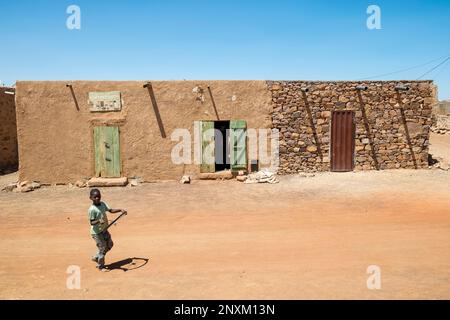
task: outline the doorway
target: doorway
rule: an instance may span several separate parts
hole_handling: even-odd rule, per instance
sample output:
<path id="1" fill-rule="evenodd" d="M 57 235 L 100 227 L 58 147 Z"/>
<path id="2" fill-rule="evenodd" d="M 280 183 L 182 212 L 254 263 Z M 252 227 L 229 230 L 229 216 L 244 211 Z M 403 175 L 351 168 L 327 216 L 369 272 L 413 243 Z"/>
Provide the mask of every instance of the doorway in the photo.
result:
<path id="1" fill-rule="evenodd" d="M 354 111 L 343 110 L 341 111 L 334 111 L 332 115 L 331 145 L 331 171 L 336 172 L 349 172 L 354 170 L 354 160 L 355 136 Z"/>
<path id="2" fill-rule="evenodd" d="M 230 142 L 229 138 L 230 126 L 230 121 L 214 121 L 215 137 L 215 170 L 216 172 L 220 171 L 229 170 L 231 169 L 230 160 Z"/>
<path id="3" fill-rule="evenodd" d="M 95 171 L 95 177 L 114 178 L 121 176 L 120 142 L 119 133 L 119 128 L 111 126 L 99 126 L 94 128 L 93 133 L 94 137 Z"/>
<path id="4" fill-rule="evenodd" d="M 243 170 L 247 170 L 247 123 L 243 120 L 231 120 L 229 121 L 199 121 L 198 127 L 200 131 L 201 162 L 200 169 L 200 173 L 212 173 L 220 171 L 229 170 L 236 172 Z"/>

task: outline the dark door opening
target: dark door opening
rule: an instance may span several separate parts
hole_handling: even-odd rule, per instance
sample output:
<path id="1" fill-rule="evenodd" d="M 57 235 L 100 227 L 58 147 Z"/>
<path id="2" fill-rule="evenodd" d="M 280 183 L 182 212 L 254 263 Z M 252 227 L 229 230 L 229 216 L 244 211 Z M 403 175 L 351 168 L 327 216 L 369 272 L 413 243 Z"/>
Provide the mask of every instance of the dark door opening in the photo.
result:
<path id="1" fill-rule="evenodd" d="M 342 111 L 334 111 L 332 115 L 331 145 L 331 171 L 336 172 L 348 172 L 354 170 L 354 160 L 355 138 L 354 111 L 344 110 Z"/>
<path id="2" fill-rule="evenodd" d="M 231 169 L 230 160 L 229 136 L 230 126 L 230 121 L 214 121 L 215 137 L 215 171 L 222 171 Z"/>

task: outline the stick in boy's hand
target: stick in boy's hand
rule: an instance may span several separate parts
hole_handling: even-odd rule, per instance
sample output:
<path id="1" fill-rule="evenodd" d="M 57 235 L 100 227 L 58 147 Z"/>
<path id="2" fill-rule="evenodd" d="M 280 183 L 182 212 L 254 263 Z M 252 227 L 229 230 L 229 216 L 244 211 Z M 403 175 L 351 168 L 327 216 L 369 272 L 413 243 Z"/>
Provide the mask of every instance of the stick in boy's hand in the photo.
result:
<path id="1" fill-rule="evenodd" d="M 121 210 L 122 213 L 108 225 L 105 229 L 105 231 L 107 230 L 113 225 L 121 218 L 126 215 L 127 215 L 127 211 L 125 210 Z"/>

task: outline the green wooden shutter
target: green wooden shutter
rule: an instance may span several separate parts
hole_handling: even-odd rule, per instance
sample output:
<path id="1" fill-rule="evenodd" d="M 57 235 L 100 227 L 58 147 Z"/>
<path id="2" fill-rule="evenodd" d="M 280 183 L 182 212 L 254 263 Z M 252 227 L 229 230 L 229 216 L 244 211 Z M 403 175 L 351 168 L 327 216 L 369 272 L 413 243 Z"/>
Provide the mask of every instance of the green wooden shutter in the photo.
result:
<path id="1" fill-rule="evenodd" d="M 109 136 L 110 138 L 108 139 L 111 143 L 112 148 L 108 151 L 110 151 L 111 159 L 111 167 L 109 173 L 110 177 L 120 177 L 121 175 L 121 166 L 120 151 L 119 128 L 117 127 L 108 127 L 109 129 Z"/>
<path id="2" fill-rule="evenodd" d="M 93 134 L 94 132 L 94 146 L 95 166 L 95 175 L 96 177 L 100 177 L 103 170 L 103 163 L 102 158 L 103 160 L 103 152 L 101 147 L 102 135 L 102 127 L 94 127 Z"/>
<path id="3" fill-rule="evenodd" d="M 230 123 L 230 155 L 231 167 L 232 171 L 247 170 L 247 126 L 246 121 L 242 120 L 231 120 Z"/>
<path id="4" fill-rule="evenodd" d="M 202 146 L 201 156 L 202 162 L 200 168 L 201 173 L 210 173 L 215 172 L 215 154 L 214 145 L 215 141 L 214 132 L 214 121 L 201 121 L 200 124 L 201 136 L 200 134 L 201 140 L 201 148 Z"/>
<path id="5" fill-rule="evenodd" d="M 110 127 L 102 126 L 94 128 L 94 137 L 95 159 L 95 175 L 98 177 L 121 177 L 121 172 L 120 145 L 119 128 L 117 127 Z"/>

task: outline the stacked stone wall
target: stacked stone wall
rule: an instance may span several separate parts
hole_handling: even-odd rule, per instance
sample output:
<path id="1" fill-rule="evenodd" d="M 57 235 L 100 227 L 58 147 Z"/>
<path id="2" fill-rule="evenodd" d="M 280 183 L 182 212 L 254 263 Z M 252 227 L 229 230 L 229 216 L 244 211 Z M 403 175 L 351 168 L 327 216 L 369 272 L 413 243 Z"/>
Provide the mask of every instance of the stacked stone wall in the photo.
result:
<path id="1" fill-rule="evenodd" d="M 430 128 L 432 124 L 432 108 L 436 101 L 436 89 L 431 81 L 419 81 L 407 82 L 403 81 L 357 82 L 316 82 L 294 81 L 270 81 L 267 86 L 272 93 L 273 107 L 271 111 L 272 127 L 280 130 L 280 174 L 291 174 L 301 172 L 329 171 L 332 159 L 330 153 L 332 112 L 340 110 L 354 110 L 355 136 L 354 162 L 356 170 L 390 169 L 401 168 L 428 168 L 428 152 Z M 408 87 L 408 91 L 399 91 L 395 89 L 398 85 Z M 367 90 L 357 90 L 358 86 L 366 86 Z"/>

